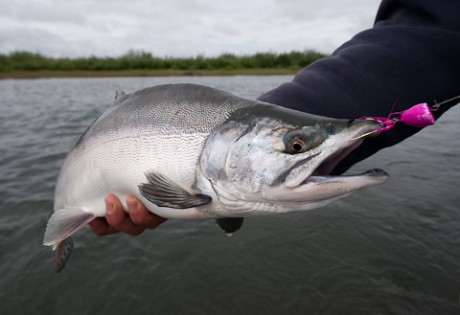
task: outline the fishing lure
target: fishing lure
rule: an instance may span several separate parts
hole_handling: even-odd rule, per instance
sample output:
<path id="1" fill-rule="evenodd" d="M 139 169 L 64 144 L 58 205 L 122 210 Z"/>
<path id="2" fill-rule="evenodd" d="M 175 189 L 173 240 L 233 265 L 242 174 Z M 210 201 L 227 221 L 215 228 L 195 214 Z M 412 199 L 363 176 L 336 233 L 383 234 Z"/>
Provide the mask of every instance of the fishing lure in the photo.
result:
<path id="1" fill-rule="evenodd" d="M 440 103 L 435 102 L 435 103 L 432 107 L 427 103 L 420 103 L 413 106 L 403 111 L 399 112 L 391 112 L 387 117 L 365 116 L 358 118 L 362 119 L 378 121 L 382 126 L 382 128 L 359 136 L 353 139 L 354 140 L 367 136 L 371 134 L 378 133 L 390 130 L 398 123 L 403 123 L 410 126 L 417 127 L 423 127 L 435 124 L 435 119 L 433 113 L 438 110 L 440 106 L 444 104 L 460 98 L 460 94 L 458 96 L 451 98 Z"/>

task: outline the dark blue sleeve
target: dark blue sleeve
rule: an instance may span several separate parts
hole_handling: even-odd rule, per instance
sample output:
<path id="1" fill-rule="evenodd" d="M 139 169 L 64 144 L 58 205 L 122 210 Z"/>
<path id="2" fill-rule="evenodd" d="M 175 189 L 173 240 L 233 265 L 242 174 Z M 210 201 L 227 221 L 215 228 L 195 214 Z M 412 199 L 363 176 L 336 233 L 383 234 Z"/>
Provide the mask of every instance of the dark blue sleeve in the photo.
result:
<path id="1" fill-rule="evenodd" d="M 460 0 L 383 0 L 378 11 L 374 27 L 358 34 L 338 49 L 329 57 L 319 60 L 299 72 L 292 81 L 262 95 L 259 99 L 286 107 L 319 115 L 341 118 L 357 118 L 361 116 L 388 116 L 395 101 L 395 111 L 401 111 L 421 102 L 433 104 L 435 100 L 442 101 L 460 94 Z M 343 172 L 355 163 L 373 154 L 382 148 L 397 144 L 421 129 L 398 124 L 395 128 L 378 136 L 366 139 L 363 144 L 340 163 L 333 173 L 337 174 Z M 438 117 L 456 102 L 442 106 L 435 114 Z"/>

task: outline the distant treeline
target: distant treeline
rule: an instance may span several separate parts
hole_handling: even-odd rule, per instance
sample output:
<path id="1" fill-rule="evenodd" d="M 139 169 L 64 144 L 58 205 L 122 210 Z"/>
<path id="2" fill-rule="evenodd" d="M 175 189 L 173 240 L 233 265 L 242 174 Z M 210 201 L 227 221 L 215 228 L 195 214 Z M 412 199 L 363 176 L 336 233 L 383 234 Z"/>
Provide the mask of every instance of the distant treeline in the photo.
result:
<path id="1" fill-rule="evenodd" d="M 295 51 L 284 53 L 263 52 L 250 55 L 237 55 L 229 53 L 222 54 L 216 57 L 209 57 L 199 56 L 186 58 L 168 57 L 157 57 L 148 52 L 131 50 L 123 56 L 115 58 L 111 57 L 54 58 L 41 55 L 41 54 L 22 51 L 13 52 L 9 54 L 0 54 L 0 71 L 4 72 L 11 71 L 37 71 L 41 70 L 58 71 L 72 71 L 76 70 L 95 71 L 143 70 L 227 70 L 250 69 L 299 69 L 308 65 L 314 61 L 325 56 L 324 54 L 314 51 Z"/>

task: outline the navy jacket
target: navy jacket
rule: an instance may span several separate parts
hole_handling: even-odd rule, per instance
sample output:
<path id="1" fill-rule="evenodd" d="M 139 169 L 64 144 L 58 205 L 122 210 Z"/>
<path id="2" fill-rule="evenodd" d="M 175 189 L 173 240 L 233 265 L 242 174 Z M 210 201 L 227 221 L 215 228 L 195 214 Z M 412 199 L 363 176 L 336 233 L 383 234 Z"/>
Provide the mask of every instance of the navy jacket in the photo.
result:
<path id="1" fill-rule="evenodd" d="M 350 119 L 365 116 L 388 116 L 393 104 L 397 101 L 394 111 L 401 111 L 415 104 L 423 102 L 434 104 L 434 100 L 442 101 L 460 94 L 460 0 L 383 0 L 378 11 L 374 27 L 358 34 L 335 51 L 332 56 L 319 60 L 299 72 L 292 81 L 262 95 L 259 99 L 309 113 L 325 116 Z M 399 124 L 396 127 L 375 137 L 366 139 L 362 145 L 341 162 L 332 173 L 336 174 L 342 173 L 355 163 L 373 154 L 381 149 L 395 144 L 414 134 L 421 129 Z M 442 106 L 435 114 L 437 118 L 457 101 Z"/>

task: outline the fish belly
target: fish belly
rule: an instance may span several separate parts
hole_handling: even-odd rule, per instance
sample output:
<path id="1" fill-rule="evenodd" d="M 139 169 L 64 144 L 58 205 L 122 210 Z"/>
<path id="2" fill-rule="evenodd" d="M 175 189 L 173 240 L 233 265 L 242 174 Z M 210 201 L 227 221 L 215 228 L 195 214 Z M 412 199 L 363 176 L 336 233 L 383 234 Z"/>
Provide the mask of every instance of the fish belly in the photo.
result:
<path id="1" fill-rule="evenodd" d="M 196 172 L 197 162 L 207 134 L 201 133 L 174 135 L 159 135 L 155 133 L 146 133 L 134 131 L 115 138 L 100 137 L 87 143 L 80 144 L 68 156 L 62 168 L 57 184 L 55 198 L 55 210 L 70 207 L 83 207 L 98 216 L 105 216 L 105 196 L 111 193 L 119 197 L 123 204 L 129 195 L 134 195 L 141 200 L 150 211 L 166 218 L 180 218 L 189 219 L 210 217 L 200 209 L 175 209 L 158 207 L 147 200 L 139 193 L 138 185 L 147 182 L 146 174 L 153 171 L 163 174 L 191 192 L 196 179 Z"/>

